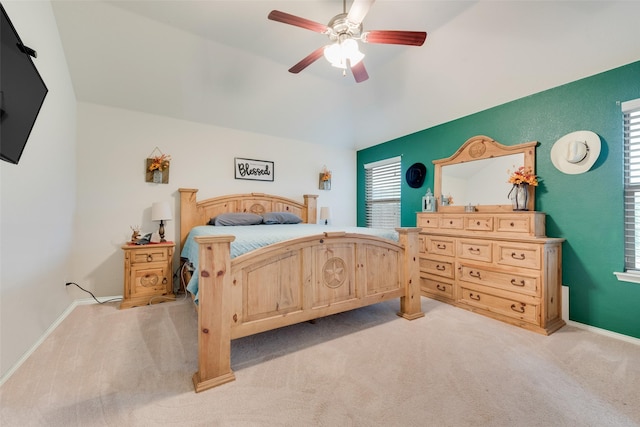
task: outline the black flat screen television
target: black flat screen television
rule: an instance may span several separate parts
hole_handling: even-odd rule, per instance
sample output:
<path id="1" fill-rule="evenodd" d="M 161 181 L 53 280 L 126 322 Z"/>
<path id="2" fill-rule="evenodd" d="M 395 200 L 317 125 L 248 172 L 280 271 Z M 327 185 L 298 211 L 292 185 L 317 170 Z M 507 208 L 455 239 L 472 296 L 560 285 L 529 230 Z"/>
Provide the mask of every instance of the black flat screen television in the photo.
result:
<path id="1" fill-rule="evenodd" d="M 1 13 L 0 24 L 0 159 L 11 163 L 18 164 L 48 90 L 45 84 L 32 61 L 29 51 L 34 52 L 24 45 L 9 18 L 2 4 L 0 4 Z"/>

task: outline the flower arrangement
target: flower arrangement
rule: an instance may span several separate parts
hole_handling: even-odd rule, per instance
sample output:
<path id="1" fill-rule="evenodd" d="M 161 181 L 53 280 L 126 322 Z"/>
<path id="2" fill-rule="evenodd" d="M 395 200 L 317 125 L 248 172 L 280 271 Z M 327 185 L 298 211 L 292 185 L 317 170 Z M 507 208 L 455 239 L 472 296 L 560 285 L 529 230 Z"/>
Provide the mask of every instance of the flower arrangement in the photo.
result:
<path id="1" fill-rule="evenodd" d="M 450 194 L 448 195 L 441 195 L 441 205 L 444 206 L 453 205 L 454 203 L 453 198 Z"/>
<path id="2" fill-rule="evenodd" d="M 324 182 L 331 181 L 331 172 L 329 169 L 328 171 L 326 167 L 327 166 L 323 167 L 320 178 L 321 181 Z"/>
<path id="3" fill-rule="evenodd" d="M 149 172 L 152 172 L 156 170 L 163 171 L 169 167 L 169 163 L 171 159 L 171 155 L 161 154 L 163 155 L 153 157 L 148 169 Z"/>
<path id="4" fill-rule="evenodd" d="M 510 183 L 517 185 L 526 184 L 534 186 L 538 186 L 538 178 L 533 172 L 531 168 L 525 168 L 523 165 L 513 172 L 509 170 L 507 171 L 510 175 L 508 181 Z"/>

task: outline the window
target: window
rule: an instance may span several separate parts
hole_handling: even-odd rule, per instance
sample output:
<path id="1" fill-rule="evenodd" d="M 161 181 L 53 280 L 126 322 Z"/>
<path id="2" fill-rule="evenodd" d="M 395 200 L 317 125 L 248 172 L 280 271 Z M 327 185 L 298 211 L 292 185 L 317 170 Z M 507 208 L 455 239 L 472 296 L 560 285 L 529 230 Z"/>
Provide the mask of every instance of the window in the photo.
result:
<path id="1" fill-rule="evenodd" d="M 625 271 L 640 273 L 640 98 L 632 101 L 622 103 L 624 134 L 624 195 L 625 229 L 624 233 L 625 239 Z"/>
<path id="2" fill-rule="evenodd" d="M 366 215 L 366 226 L 372 228 L 395 228 L 400 226 L 401 186 L 401 157 L 394 157 L 365 165 L 365 193 Z"/>

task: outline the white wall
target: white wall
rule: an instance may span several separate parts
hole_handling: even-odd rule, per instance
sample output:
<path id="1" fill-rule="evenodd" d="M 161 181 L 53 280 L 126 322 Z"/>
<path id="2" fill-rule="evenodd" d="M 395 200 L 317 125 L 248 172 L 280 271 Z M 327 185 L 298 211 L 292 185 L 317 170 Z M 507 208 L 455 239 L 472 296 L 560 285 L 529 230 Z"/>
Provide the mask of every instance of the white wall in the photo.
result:
<path id="1" fill-rule="evenodd" d="M 24 44 L 36 50 L 38 55 L 34 62 L 49 90 L 19 164 L 15 165 L 0 161 L 0 182 L 1 196 L 0 219 L 0 377 L 4 376 L 38 340 L 72 302 L 65 287 L 69 272 L 76 198 L 76 102 L 54 16 L 49 1 L 3 1 L 2 3 Z"/>
<path id="2" fill-rule="evenodd" d="M 74 247 L 72 280 L 99 296 L 121 295 L 123 290 L 123 257 L 121 245 L 131 238 L 131 225 L 141 225 L 144 231 L 157 231 L 158 224 L 150 220 L 150 208 L 154 201 L 170 201 L 174 207 L 174 221 L 169 222 L 166 231 L 166 240 L 176 240 L 178 232 L 179 187 L 198 188 L 198 199 L 227 194 L 258 192 L 280 195 L 303 201 L 302 194 L 319 194 L 318 206 L 330 206 L 333 225 L 356 225 L 356 200 L 355 151 L 334 148 L 273 137 L 86 103 L 78 103 L 78 186 L 76 236 Z M 234 157 L 275 161 L 275 182 L 234 180 Z M 156 147 L 172 157 L 168 184 L 145 183 L 145 160 Z M 332 190 L 324 191 L 318 189 L 318 176 L 324 164 L 332 171 Z M 87 297 L 81 291 L 72 288 L 71 293 L 78 298 Z M 283 126 L 287 126 L 287 118 L 283 117 Z"/>

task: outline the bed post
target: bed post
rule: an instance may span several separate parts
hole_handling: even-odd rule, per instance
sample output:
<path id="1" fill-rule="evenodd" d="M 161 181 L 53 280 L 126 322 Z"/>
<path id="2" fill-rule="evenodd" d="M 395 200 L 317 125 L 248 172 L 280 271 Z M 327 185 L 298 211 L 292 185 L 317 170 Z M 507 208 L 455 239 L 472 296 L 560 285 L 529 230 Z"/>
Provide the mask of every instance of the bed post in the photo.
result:
<path id="1" fill-rule="evenodd" d="M 304 202 L 306 209 L 306 218 L 303 219 L 305 223 L 313 224 L 317 224 L 317 201 L 318 195 L 312 195 L 304 194 Z"/>
<path id="2" fill-rule="evenodd" d="M 179 188 L 180 196 L 180 248 L 183 248 L 189 232 L 197 223 L 197 218 L 196 197 L 197 189 L 183 188 Z"/>
<path id="3" fill-rule="evenodd" d="M 397 228 L 396 230 L 399 234 L 399 242 L 404 248 L 404 252 L 403 275 L 405 291 L 405 296 L 401 297 L 401 306 L 398 315 L 409 320 L 413 320 L 424 316 L 421 307 L 420 279 L 419 262 L 419 234 L 420 228 Z"/>
<path id="4" fill-rule="evenodd" d="M 235 376 L 231 369 L 231 296 L 232 290 L 230 244 L 236 237 L 229 236 L 203 236 L 194 238 L 199 245 L 198 342 L 198 371 L 193 376 L 195 391 L 199 392 L 235 380 Z"/>

